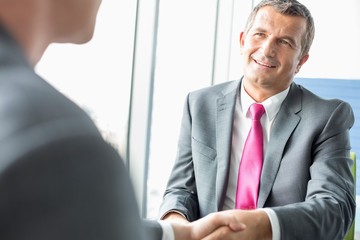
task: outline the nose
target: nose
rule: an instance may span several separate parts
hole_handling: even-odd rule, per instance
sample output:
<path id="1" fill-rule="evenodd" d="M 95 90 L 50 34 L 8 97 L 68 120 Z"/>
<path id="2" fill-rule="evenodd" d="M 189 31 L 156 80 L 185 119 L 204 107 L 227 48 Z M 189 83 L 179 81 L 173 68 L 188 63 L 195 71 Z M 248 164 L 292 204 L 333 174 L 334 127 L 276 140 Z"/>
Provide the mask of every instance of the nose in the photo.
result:
<path id="1" fill-rule="evenodd" d="M 268 38 L 264 41 L 263 42 L 261 47 L 263 55 L 267 57 L 274 57 L 276 53 L 276 44 L 274 40 L 270 38 Z"/>

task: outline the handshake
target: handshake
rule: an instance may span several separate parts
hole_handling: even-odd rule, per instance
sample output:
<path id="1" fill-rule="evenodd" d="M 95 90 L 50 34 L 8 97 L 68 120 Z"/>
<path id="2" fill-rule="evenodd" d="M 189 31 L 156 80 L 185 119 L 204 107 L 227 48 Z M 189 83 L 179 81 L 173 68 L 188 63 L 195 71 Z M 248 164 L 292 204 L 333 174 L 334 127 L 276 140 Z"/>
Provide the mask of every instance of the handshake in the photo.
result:
<path id="1" fill-rule="evenodd" d="M 239 240 L 244 239 L 272 239 L 272 234 L 271 225 L 266 212 L 258 209 L 259 210 L 229 210 L 212 213 L 204 217 L 193 222 L 189 222 L 181 215 L 175 212 L 168 213 L 164 218 L 164 221 L 170 222 L 174 231 L 175 239 L 178 240 L 196 240 L 200 239 L 207 240 L 212 240 L 219 239 L 223 240 L 228 239 L 235 239 Z"/>

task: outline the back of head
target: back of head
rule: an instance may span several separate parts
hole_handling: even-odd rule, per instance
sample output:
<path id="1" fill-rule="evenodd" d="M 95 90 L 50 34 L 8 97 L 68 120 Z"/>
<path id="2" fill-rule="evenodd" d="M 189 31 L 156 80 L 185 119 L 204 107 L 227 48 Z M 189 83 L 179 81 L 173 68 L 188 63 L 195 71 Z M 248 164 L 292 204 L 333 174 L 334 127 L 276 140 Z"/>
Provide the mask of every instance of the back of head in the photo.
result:
<path id="1" fill-rule="evenodd" d="M 278 12 L 285 15 L 292 16 L 297 16 L 302 17 L 306 20 L 307 26 L 306 32 L 302 40 L 302 57 L 309 52 L 312 43 L 314 38 L 315 32 L 315 27 L 313 18 L 310 12 L 307 7 L 296 0 L 263 0 L 257 5 L 254 8 L 248 18 L 244 31 L 246 35 L 253 23 L 256 15 L 259 10 L 260 9 L 266 6 L 270 6 L 274 8 Z"/>

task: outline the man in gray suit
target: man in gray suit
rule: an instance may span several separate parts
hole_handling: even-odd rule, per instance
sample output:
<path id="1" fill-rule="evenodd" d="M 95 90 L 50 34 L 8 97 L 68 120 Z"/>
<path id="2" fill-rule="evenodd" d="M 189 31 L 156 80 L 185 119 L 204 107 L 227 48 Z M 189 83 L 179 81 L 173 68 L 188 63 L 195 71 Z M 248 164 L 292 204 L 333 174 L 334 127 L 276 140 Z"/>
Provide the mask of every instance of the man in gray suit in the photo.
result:
<path id="1" fill-rule="evenodd" d="M 292 81 L 308 58 L 315 31 L 312 16 L 306 7 L 295 0 L 264 0 L 255 7 L 250 15 L 244 31 L 240 36 L 241 55 L 243 55 L 244 75 L 240 81 L 232 81 L 192 92 L 188 95 L 185 103 L 176 159 L 164 196 L 160 211 L 161 219 L 176 221 L 193 221 L 214 212 L 229 209 L 234 209 L 239 165 L 245 140 L 250 128 L 249 106 L 255 103 L 261 103 L 266 110 L 260 121 L 264 132 L 263 162 L 256 209 L 244 209 L 230 210 L 238 219 L 248 227 L 242 232 L 233 232 L 225 227 L 213 234 L 211 239 L 218 237 L 222 239 L 280 239 L 285 240 L 304 239 L 308 240 L 331 239 L 343 239 L 351 225 L 355 216 L 354 183 L 351 171 L 352 161 L 349 157 L 350 146 L 349 131 L 354 122 L 354 115 L 350 105 L 340 100 L 324 100 Z"/>
<path id="2" fill-rule="evenodd" d="M 40 59 L 47 47 L 54 42 L 85 43 L 92 38 L 97 12 L 102 0 L 0 0 L 0 190 L 0 239 L 9 240 L 80 240 L 131 240 L 190 239 L 200 239 L 220 226 L 226 225 L 235 230 L 242 230 L 244 225 L 233 223 L 234 217 L 223 213 L 211 215 L 192 224 L 171 224 L 155 221 L 141 221 L 127 172 L 123 163 L 117 152 L 104 141 L 93 122 L 85 112 L 46 82 L 34 72 L 33 68 Z"/>

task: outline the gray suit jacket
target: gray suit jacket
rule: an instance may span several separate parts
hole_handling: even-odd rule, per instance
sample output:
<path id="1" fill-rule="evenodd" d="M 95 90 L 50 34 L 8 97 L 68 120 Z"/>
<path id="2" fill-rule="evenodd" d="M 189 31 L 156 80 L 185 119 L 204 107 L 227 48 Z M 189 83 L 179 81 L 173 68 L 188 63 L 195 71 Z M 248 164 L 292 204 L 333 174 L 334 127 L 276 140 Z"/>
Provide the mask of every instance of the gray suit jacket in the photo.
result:
<path id="1" fill-rule="evenodd" d="M 349 157 L 349 129 L 353 126 L 354 118 L 350 105 L 340 100 L 323 100 L 301 86 L 292 83 L 290 90 L 273 123 L 268 147 L 265 153 L 258 200 L 258 208 L 271 207 L 279 218 L 282 240 L 307 239 L 342 239 L 353 221 L 355 213 L 354 184 L 351 169 L 352 161 Z M 175 164 L 171 174 L 160 210 L 161 215 L 170 210 L 179 210 L 191 221 L 198 219 L 212 212 L 222 210 L 227 187 L 231 146 L 233 120 L 236 98 L 239 93 L 240 81 L 232 81 L 189 93 L 185 104 Z"/>
<path id="2" fill-rule="evenodd" d="M 148 222 L 144 225 L 140 221 L 135 199 L 126 169 L 117 152 L 104 141 L 94 124 L 85 112 L 34 73 L 16 43 L 0 25 L 0 239 L 27 240 L 122 240 L 161 239 L 162 233 L 160 226 L 157 222 Z"/>

